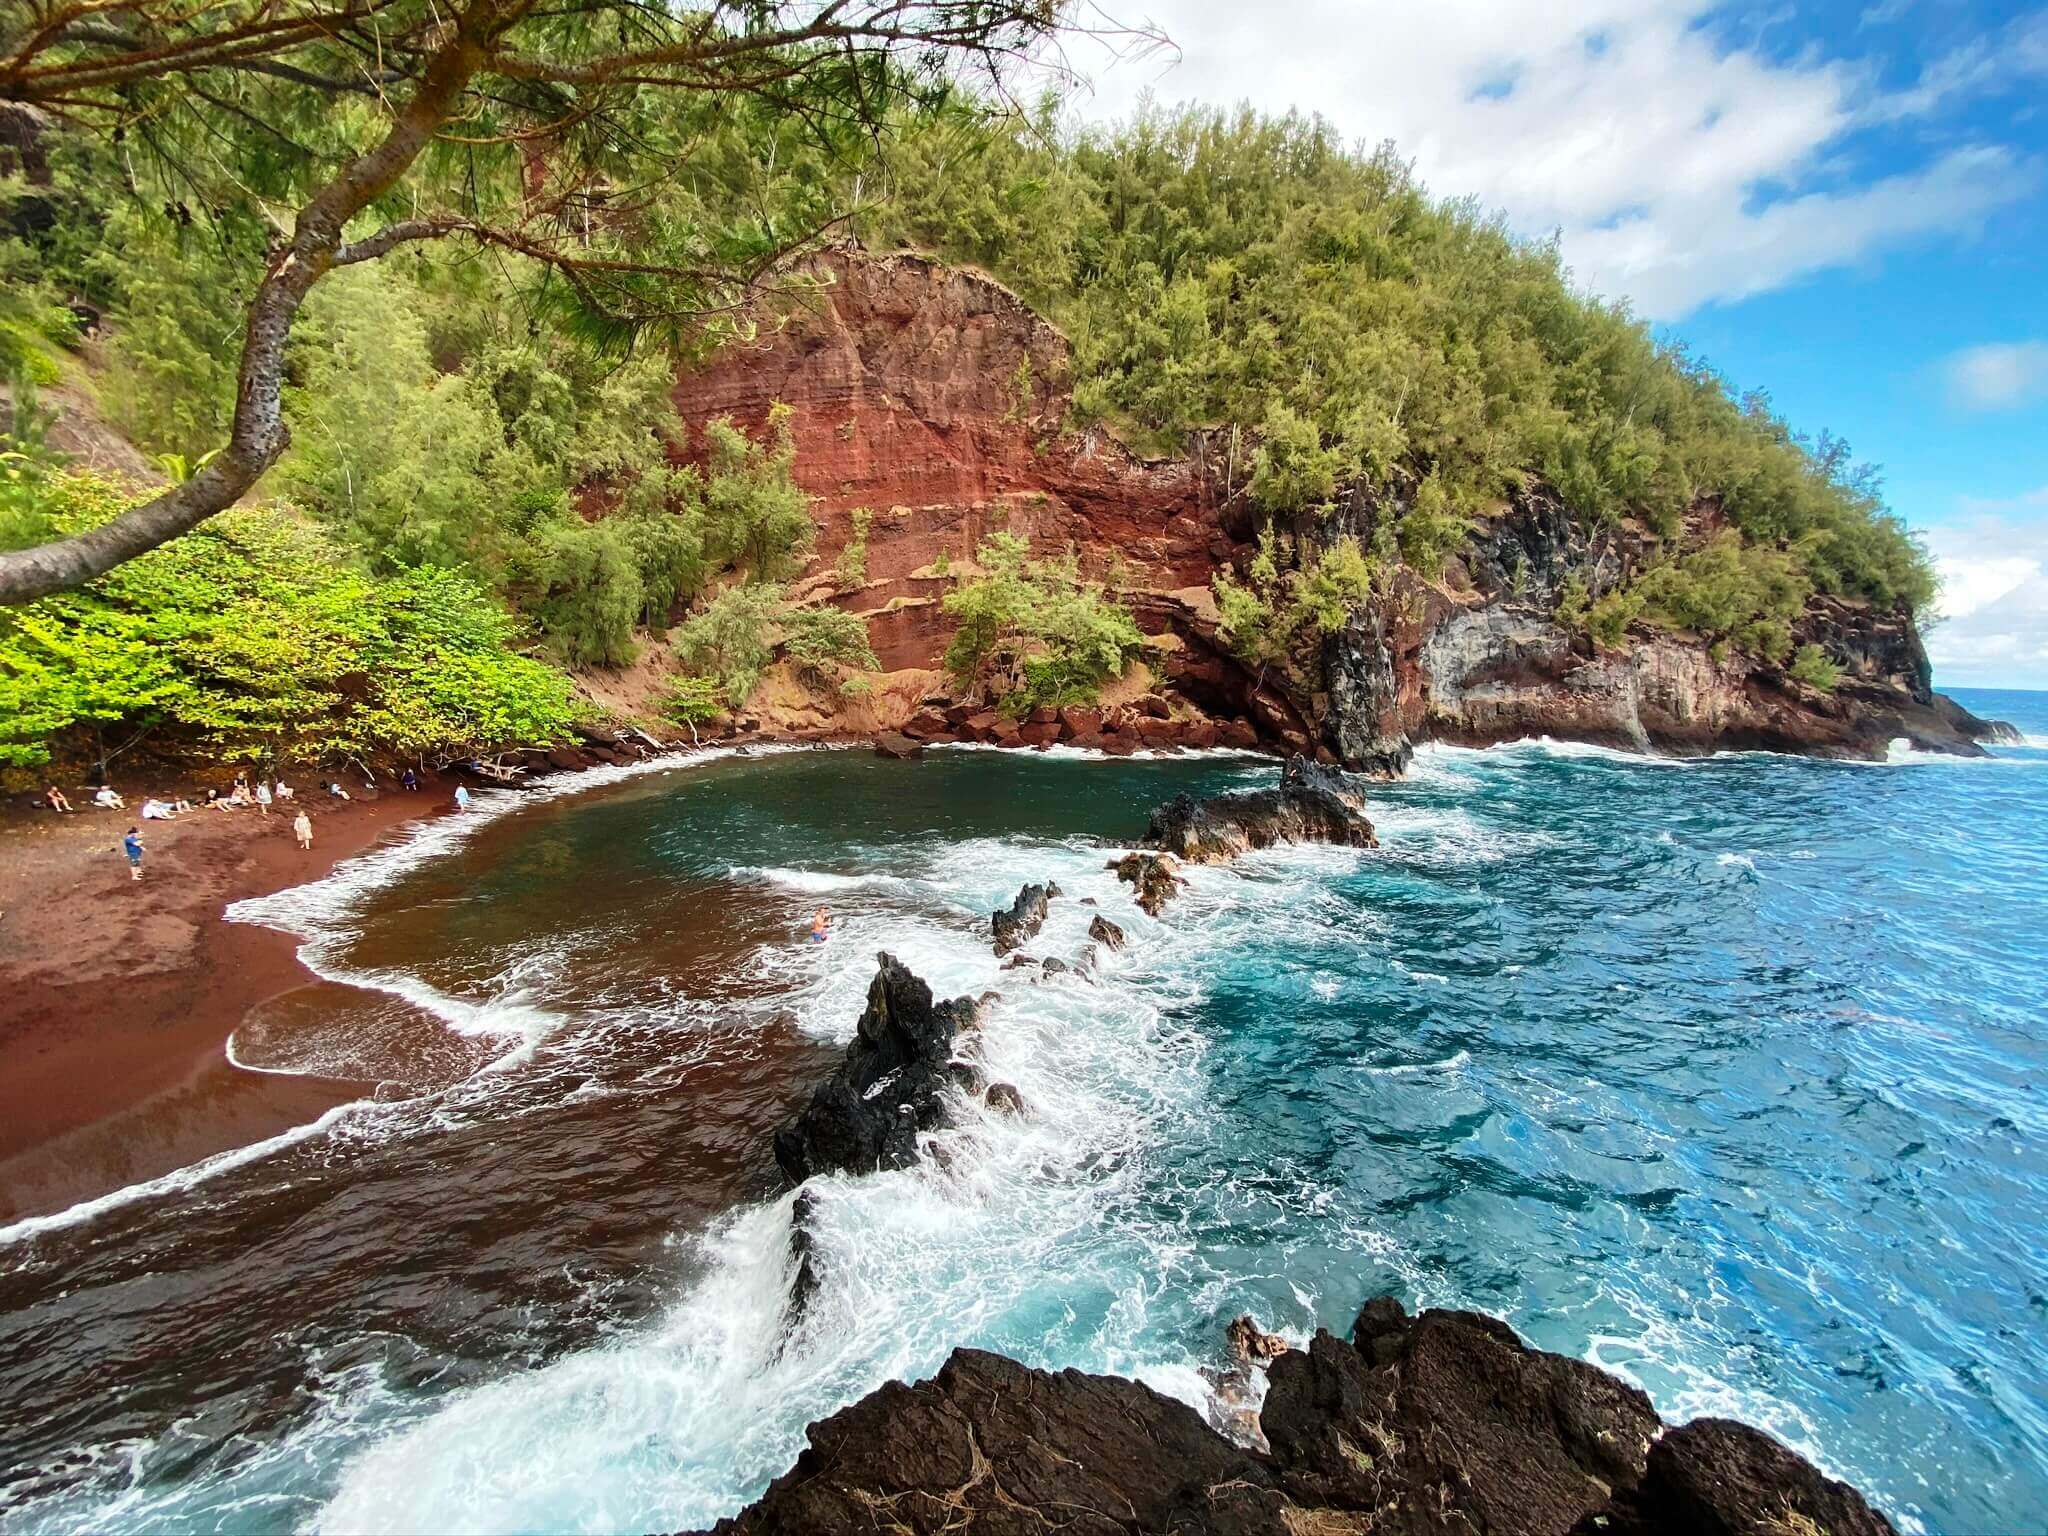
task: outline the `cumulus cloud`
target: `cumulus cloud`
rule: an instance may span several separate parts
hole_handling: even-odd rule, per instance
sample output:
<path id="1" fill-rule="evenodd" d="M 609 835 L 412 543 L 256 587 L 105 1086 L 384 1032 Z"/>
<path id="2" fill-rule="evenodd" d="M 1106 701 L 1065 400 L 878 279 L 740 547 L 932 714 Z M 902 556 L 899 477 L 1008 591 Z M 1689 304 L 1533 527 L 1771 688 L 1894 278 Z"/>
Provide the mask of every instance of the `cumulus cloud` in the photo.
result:
<path id="1" fill-rule="evenodd" d="M 2048 342 L 2028 341 L 1975 346 L 1951 355 L 1944 366 L 1950 397 L 1956 404 L 1975 411 L 2013 408 L 2048 394 Z"/>
<path id="2" fill-rule="evenodd" d="M 1145 60 L 1098 70 L 1091 115 L 1126 114 L 1142 95 L 1316 111 L 1361 142 L 1392 139 L 1439 195 L 1475 196 L 1529 234 L 1561 233 L 1565 256 L 1588 287 L 1632 300 L 1651 319 L 1674 319 L 1710 301 L 1737 299 L 1919 236 L 1967 234 L 1992 209 L 2028 194 L 2036 169 L 1997 144 L 1965 143 L 1917 167 L 1861 184 L 1840 174 L 1843 142 L 1874 125 L 1921 115 L 2016 68 L 2012 49 L 1994 71 L 1975 51 L 1936 63 L 1926 78 L 1889 95 L 1873 89 L 1868 67 L 1806 55 L 1787 62 L 1716 37 L 1706 0 L 1445 0 L 1411 6 L 1338 0 L 1295 0 L 1279 25 L 1274 11 L 1232 0 L 1166 0 L 1155 13 L 1183 51 L 1177 66 Z"/>
<path id="3" fill-rule="evenodd" d="M 1997 501 L 1976 500 L 1965 505 L 1988 510 L 1967 523 L 1930 530 L 1926 539 L 1942 579 L 1941 618 L 1926 637 L 1938 684 L 2037 687 L 2048 686 L 2048 485 L 2028 495 Z"/>

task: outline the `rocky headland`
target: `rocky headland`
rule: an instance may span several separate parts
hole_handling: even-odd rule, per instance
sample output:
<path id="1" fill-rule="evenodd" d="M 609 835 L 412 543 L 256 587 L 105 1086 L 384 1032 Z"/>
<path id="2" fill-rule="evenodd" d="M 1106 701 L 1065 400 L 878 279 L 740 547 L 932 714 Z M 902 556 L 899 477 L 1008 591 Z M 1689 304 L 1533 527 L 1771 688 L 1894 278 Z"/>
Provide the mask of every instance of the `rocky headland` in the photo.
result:
<path id="1" fill-rule="evenodd" d="M 1287 1536 L 1414 1536 L 1476 1532 L 1520 1536 L 1879 1536 L 1894 1529 L 1863 1497 L 1766 1435 L 1732 1420 L 1704 1419 L 1667 1427 L 1641 1391 L 1586 1363 L 1527 1347 L 1503 1322 L 1472 1312 L 1428 1310 L 1412 1318 L 1392 1297 L 1368 1301 L 1344 1339 L 1320 1329 L 1308 1343 L 1239 1369 L 1264 1371 L 1264 1406 L 1232 1438 L 1188 1405 L 1134 1381 L 1073 1371 L 1043 1372 L 985 1351 L 958 1349 L 930 1381 L 888 1384 L 809 1429 L 809 1446 L 749 1509 L 713 1528 L 726 1536 L 776 1536 L 842 1531 L 1033 1533 L 1283 1533 Z"/>
<path id="2" fill-rule="evenodd" d="M 1641 1390 L 1587 1363 L 1528 1347 L 1504 1322 L 1476 1313 L 1430 1309 L 1412 1317 L 1395 1297 L 1368 1300 L 1343 1338 L 1321 1328 L 1299 1347 L 1242 1317 L 1231 1322 L 1201 1410 L 1129 1379 L 1033 1368 L 996 1354 L 960 1348 L 929 1381 L 887 1384 L 808 1429 L 808 1447 L 750 1508 L 713 1528 L 724 1536 L 863 1531 L 914 1533 L 1283 1533 L 1287 1536 L 1408 1536 L 1478 1532 L 1516 1536 L 1885 1536 L 1893 1527 L 1857 1493 L 1760 1431 L 1723 1419 L 1665 1425 Z M 1003 1115 L 1029 1112 L 1013 1086 L 988 1082 L 972 1043 L 993 995 L 936 1003 L 925 983 L 885 953 L 845 1060 L 774 1146 L 788 1180 L 914 1166 L 921 1134 L 959 1123 L 975 1100 Z M 1373 847 L 1361 787 L 1344 773 L 1295 757 L 1277 790 L 1174 800 L 1153 815 L 1144 850 L 1112 863 L 1153 912 L 1178 889 L 1175 861 L 1220 862 L 1249 850 L 1297 840 Z M 992 919 L 995 949 L 1018 968 L 1035 964 L 1018 949 L 1041 931 L 1057 886 L 1031 884 Z M 799 1188 L 793 1205 L 787 1326 L 794 1330 L 822 1279 L 810 1230 L 811 1190 Z M 1090 947 L 1123 948 L 1125 933 L 1099 913 L 1089 927 Z M 1048 958 L 1038 972 L 1087 975 L 1092 954 L 1072 965 Z"/>
<path id="3" fill-rule="evenodd" d="M 1910 612 L 1816 594 L 1792 628 L 1794 644 L 1818 646 L 1841 673 L 1832 690 L 1807 685 L 1776 664 L 1681 633 L 1637 633 L 1605 649 L 1557 619 L 1570 586 L 1642 567 L 1655 549 L 1650 533 L 1627 522 L 1593 539 L 1557 496 L 1538 485 L 1501 503 L 1433 582 L 1403 568 L 1391 589 L 1287 667 L 1245 665 L 1220 633 L 1211 580 L 1249 567 L 1256 546 L 1239 450 L 1198 437 L 1181 458 L 1143 460 L 1102 429 L 1068 430 L 1070 355 L 1062 334 L 996 281 L 913 253 L 871 254 L 849 244 L 816 257 L 817 299 L 678 378 L 674 401 L 693 426 L 723 415 L 757 428 L 778 401 L 792 407 L 797 479 L 810 494 L 821 536 L 792 597 L 861 615 L 884 671 L 859 699 L 824 699 L 778 667 L 739 724 L 793 734 L 894 735 L 899 753 L 938 740 L 1039 747 L 1061 741 L 1114 753 L 1169 747 L 1265 746 L 1377 773 L 1398 773 L 1421 740 L 1476 745 L 1542 735 L 1673 754 L 1751 748 L 1874 759 L 1901 737 L 1919 748 L 1974 754 L 1996 729 L 1933 690 L 1926 654 Z M 1085 572 L 1109 580 L 1150 638 L 1147 656 L 1094 705 L 1013 715 L 950 682 L 940 663 L 953 628 L 940 600 L 999 528 L 1049 552 L 1073 548 Z M 1381 520 L 1399 511 L 1361 492 L 1286 533 L 1304 547 L 1348 535 L 1370 548 Z M 1685 519 L 1684 542 L 1697 546 L 1725 525 L 1719 506 L 1702 499 Z M 860 543 L 857 580 L 840 557 Z"/>

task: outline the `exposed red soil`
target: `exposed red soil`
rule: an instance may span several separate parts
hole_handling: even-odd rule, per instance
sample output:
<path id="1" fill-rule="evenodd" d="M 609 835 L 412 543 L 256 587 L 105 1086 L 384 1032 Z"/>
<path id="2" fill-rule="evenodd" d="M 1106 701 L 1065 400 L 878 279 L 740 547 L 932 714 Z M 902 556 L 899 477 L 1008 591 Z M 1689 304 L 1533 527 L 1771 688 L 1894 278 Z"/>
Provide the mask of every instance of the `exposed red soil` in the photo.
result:
<path id="1" fill-rule="evenodd" d="M 402 823 L 445 806 L 447 797 L 431 782 L 416 795 L 393 791 L 344 803 L 311 792 L 306 801 L 316 828 L 312 852 L 296 848 L 288 815 L 196 810 L 171 823 L 145 823 L 145 879 L 133 882 L 118 845 L 135 812 L 83 810 L 70 816 L 12 810 L 0 824 L 0 1222 L 62 1207 L 302 1124 L 363 1091 L 360 1085 L 246 1072 L 229 1064 L 223 1046 L 235 1026 L 259 1003 L 313 981 L 295 960 L 296 940 L 274 930 L 219 920 L 227 903 L 322 878 L 340 860 L 364 851 Z"/>

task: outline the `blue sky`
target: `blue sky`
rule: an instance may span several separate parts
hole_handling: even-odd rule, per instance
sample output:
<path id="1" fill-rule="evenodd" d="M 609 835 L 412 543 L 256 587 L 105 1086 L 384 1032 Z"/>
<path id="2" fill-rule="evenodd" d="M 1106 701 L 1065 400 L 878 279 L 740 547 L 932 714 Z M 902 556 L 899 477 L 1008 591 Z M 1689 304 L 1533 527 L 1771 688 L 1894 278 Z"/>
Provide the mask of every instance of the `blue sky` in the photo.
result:
<path id="1" fill-rule="evenodd" d="M 1891 505 L 1926 537 L 1944 572 L 1946 618 L 1928 636 L 1940 684 L 2048 687 L 2048 7 L 1947 0 L 1732 6 L 1685 0 L 1300 0 L 1270 7 L 1233 0 L 1151 0 L 1147 12 L 1103 0 L 1110 15 L 1162 25 L 1179 51 L 1105 65 L 1077 52 L 1073 62 L 1094 81 L 1090 115 L 1121 116 L 1142 95 L 1313 110 L 1364 142 L 1392 138 L 1439 195 L 1477 195 L 1533 236 L 1560 231 L 1567 260 L 1584 286 L 1629 301 L 1744 387 L 1764 388 L 1799 430 L 1831 429 L 1883 469 Z"/>

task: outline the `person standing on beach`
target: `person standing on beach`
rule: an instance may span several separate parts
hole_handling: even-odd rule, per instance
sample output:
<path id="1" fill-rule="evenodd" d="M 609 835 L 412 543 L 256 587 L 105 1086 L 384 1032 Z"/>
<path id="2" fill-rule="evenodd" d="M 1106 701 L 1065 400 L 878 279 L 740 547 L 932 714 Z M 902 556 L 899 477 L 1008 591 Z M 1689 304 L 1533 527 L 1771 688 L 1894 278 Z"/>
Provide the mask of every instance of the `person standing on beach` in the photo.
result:
<path id="1" fill-rule="evenodd" d="M 820 904 L 815 911 L 810 933 L 810 942 L 821 943 L 828 941 L 830 917 L 827 908 Z"/>
<path id="2" fill-rule="evenodd" d="M 255 798 L 260 813 L 266 817 L 273 801 L 272 791 L 266 778 L 257 782 L 254 792 Z"/>
<path id="3" fill-rule="evenodd" d="M 303 850 L 310 850 L 312 846 L 312 824 L 306 810 L 301 807 L 293 823 L 293 830 L 299 847 Z"/>
<path id="4" fill-rule="evenodd" d="M 470 805 L 470 796 L 466 786 L 458 784 L 454 794 L 454 806 L 459 811 L 466 811 Z"/>
<path id="5" fill-rule="evenodd" d="M 124 837 L 122 846 L 131 870 L 131 880 L 138 882 L 143 878 L 142 865 L 144 846 L 138 827 L 131 826 Z"/>

